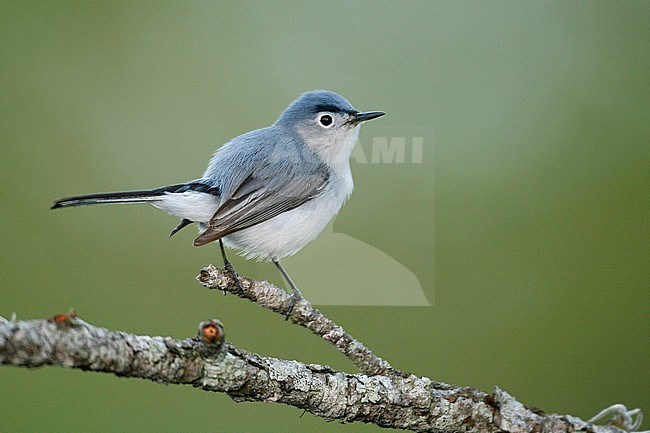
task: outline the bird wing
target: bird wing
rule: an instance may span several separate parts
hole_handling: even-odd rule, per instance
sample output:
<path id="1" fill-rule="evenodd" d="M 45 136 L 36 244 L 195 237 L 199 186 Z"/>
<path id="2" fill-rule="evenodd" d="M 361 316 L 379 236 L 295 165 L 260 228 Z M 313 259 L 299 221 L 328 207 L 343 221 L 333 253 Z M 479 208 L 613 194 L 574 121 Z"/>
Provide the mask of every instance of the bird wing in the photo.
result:
<path id="1" fill-rule="evenodd" d="M 194 246 L 201 246 L 227 235 L 263 222 L 299 206 L 319 195 L 327 184 L 329 177 L 329 171 L 323 164 L 307 176 L 300 172 L 286 173 L 281 176 L 273 176 L 272 171 L 264 170 L 260 173 L 252 172 L 240 182 L 224 200 L 211 219 L 207 230 L 197 237 L 193 242 Z"/>

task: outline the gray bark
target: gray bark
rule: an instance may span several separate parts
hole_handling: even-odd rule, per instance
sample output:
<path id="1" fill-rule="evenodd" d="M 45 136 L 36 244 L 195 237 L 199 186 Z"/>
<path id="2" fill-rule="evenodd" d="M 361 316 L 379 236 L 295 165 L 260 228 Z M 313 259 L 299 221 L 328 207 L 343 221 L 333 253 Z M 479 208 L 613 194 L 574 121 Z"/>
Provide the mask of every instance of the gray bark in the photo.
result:
<path id="1" fill-rule="evenodd" d="M 371 423 L 384 427 L 400 428 L 420 432 L 570 432 L 577 431 L 611 433 L 624 431 L 621 427 L 630 429 L 630 424 L 597 426 L 571 416 L 549 415 L 529 409 L 504 391 L 497 388 L 491 394 L 472 388 L 449 385 L 394 369 L 317 310 L 306 301 L 301 301 L 288 316 L 292 321 L 311 330 L 333 345 L 352 360 L 363 372 L 355 374 L 335 371 L 326 366 L 267 357 L 236 348 L 225 341 L 223 325 L 217 320 L 200 322 L 197 336 L 180 341 L 167 337 L 142 336 L 93 326 L 72 314 L 58 315 L 51 319 L 18 321 L 0 318 L 0 364 L 33 368 L 49 365 L 113 373 L 119 376 L 143 378 L 162 383 L 191 385 L 206 391 L 225 392 L 236 401 L 258 401 L 283 403 L 299 408 L 330 421 Z M 241 287 L 236 287 L 228 274 L 209 266 L 197 277 L 205 286 L 229 291 L 284 315 L 289 309 L 288 295 L 277 287 L 240 276 Z"/>

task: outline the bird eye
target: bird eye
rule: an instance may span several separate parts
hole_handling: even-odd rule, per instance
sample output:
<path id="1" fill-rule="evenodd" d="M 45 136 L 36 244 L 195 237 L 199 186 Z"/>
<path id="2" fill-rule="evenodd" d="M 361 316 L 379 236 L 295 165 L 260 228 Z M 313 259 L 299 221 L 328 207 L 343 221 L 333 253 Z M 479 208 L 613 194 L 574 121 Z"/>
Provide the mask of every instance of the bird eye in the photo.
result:
<path id="1" fill-rule="evenodd" d="M 320 115 L 319 121 L 322 126 L 327 127 L 331 126 L 333 122 L 333 119 L 331 115 L 325 114 L 321 116 Z"/>

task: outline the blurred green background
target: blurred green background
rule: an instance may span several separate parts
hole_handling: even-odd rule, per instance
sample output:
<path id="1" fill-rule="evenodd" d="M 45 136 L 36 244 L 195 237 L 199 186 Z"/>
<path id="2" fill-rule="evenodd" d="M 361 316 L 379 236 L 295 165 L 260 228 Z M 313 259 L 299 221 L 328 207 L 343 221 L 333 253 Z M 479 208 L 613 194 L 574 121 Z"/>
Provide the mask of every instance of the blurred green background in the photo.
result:
<path id="1" fill-rule="evenodd" d="M 323 311 L 396 367 L 440 380 L 490 390 L 496 384 L 529 405 L 587 418 L 615 402 L 650 411 L 649 297 L 650 133 L 650 2 L 307 2 L 49 2 L 4 1 L 0 3 L 2 157 L 0 161 L 2 245 L 0 315 L 42 319 L 72 307 L 92 324 L 142 334 L 192 336 L 200 320 L 217 317 L 225 323 L 228 340 L 240 347 L 267 355 L 328 364 L 338 369 L 357 371 L 345 358 L 319 339 L 248 302 L 202 289 L 193 279 L 203 265 L 221 263 L 216 247 L 191 248 L 192 229 L 166 239 L 177 220 L 145 205 L 49 211 L 53 199 L 74 194 L 159 186 L 200 177 L 212 152 L 235 135 L 272 123 L 284 107 L 303 91 L 321 87 L 342 93 L 359 109 L 387 111 L 388 115 L 361 130 L 364 150 L 374 135 L 424 136 L 423 164 L 353 164 L 356 191 L 333 225 L 335 230 L 386 253 L 416 276 L 431 307 L 322 306 Z M 225 395 L 61 368 L 25 369 L 5 367 L 0 368 L 0 431 L 139 432 L 188 431 L 381 431 L 372 425 L 327 423 L 297 409 L 275 404 L 235 404 Z M 232 258 L 239 272 L 279 282 L 274 267 Z M 299 256 L 285 261 L 289 273 L 338 272 L 324 264 L 299 262 Z M 332 255 L 331 244 L 315 241 L 303 254 Z M 359 259 L 343 249 L 336 253 L 352 263 Z M 353 273 L 345 290 L 356 290 Z"/>

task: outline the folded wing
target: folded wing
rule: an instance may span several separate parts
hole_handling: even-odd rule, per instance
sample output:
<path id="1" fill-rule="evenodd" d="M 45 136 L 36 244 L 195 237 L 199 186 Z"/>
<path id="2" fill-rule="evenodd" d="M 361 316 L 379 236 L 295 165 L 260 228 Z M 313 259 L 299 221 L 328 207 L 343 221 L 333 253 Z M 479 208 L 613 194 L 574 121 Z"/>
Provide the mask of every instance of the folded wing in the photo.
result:
<path id="1" fill-rule="evenodd" d="M 323 165 L 314 170 L 309 170 L 310 174 L 305 174 L 299 170 L 292 170 L 294 173 L 285 173 L 281 176 L 274 176 L 272 172 L 264 170 L 259 173 L 252 172 L 237 185 L 227 197 L 222 197 L 222 203 L 210 221 L 208 229 L 196 238 L 193 244 L 198 247 L 219 239 L 224 236 L 255 225 L 298 207 L 322 193 L 329 179 L 328 169 Z"/>

